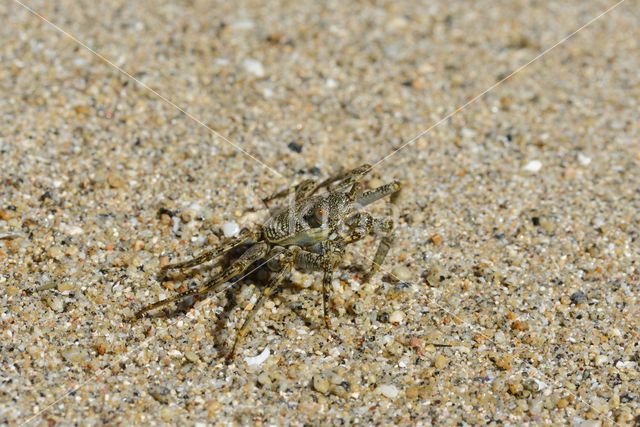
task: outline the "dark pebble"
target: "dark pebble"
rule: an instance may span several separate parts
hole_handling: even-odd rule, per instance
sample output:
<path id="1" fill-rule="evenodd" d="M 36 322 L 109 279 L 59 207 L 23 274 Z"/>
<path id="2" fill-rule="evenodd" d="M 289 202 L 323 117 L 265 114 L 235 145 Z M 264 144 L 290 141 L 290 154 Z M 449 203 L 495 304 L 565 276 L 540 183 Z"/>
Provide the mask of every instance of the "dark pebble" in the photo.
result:
<path id="1" fill-rule="evenodd" d="M 303 146 L 295 142 L 291 142 L 288 144 L 288 148 L 292 151 L 297 153 L 301 153 Z"/>
<path id="2" fill-rule="evenodd" d="M 571 302 L 574 304 L 579 304 L 584 302 L 588 299 L 587 298 L 586 294 L 582 291 L 578 291 L 573 293 L 570 297 Z"/>

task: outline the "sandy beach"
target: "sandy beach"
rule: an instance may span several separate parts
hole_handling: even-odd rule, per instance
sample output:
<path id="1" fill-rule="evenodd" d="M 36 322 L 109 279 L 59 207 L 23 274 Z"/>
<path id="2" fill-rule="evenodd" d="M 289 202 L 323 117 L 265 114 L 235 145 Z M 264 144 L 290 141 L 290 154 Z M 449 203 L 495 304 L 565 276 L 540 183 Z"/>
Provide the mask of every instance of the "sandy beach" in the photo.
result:
<path id="1" fill-rule="evenodd" d="M 0 421 L 0 425 L 520 425 L 631 426 L 640 424 L 640 5 L 637 0 L 564 2 L 481 0 L 476 2 L 206 1 L 5 1 L 0 4 Z M 331 285 L 329 330 L 323 324 L 321 273 L 293 272 L 281 293 L 264 304 L 231 364 L 223 359 L 239 326 L 268 280 L 264 271 L 247 276 L 225 293 L 182 301 L 132 324 L 128 319 L 143 306 L 199 286 L 219 268 L 210 262 L 175 280 L 160 281 L 157 273 L 164 264 L 188 259 L 242 228 L 260 227 L 269 214 L 261 199 L 310 177 L 320 180 L 366 163 L 373 166 L 364 183 L 370 189 L 398 179 L 405 187 L 394 211 L 395 241 L 379 273 L 365 283 L 376 246 L 373 236 L 349 246 Z M 382 200 L 366 208 L 376 218 L 390 213 Z"/>

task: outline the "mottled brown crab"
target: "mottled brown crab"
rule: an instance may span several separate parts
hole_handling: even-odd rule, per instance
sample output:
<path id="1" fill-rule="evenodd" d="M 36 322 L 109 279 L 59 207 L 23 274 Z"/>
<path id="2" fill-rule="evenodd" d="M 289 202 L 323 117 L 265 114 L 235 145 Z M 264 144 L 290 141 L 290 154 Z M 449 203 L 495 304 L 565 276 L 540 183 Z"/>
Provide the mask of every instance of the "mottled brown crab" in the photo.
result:
<path id="1" fill-rule="evenodd" d="M 372 234 L 381 236 L 373 264 L 368 274 L 367 279 L 377 272 L 388 252 L 392 241 L 393 220 L 389 218 L 377 219 L 361 209 L 366 206 L 389 195 L 392 202 L 396 200 L 402 185 L 397 181 L 364 191 L 360 180 L 372 169 L 367 163 L 346 173 L 335 176 L 319 183 L 310 179 L 264 200 L 265 204 L 277 198 L 288 196 L 289 204 L 277 209 L 264 224 L 253 229 L 243 229 L 238 236 L 227 240 L 218 247 L 204 252 L 190 260 L 163 266 L 161 274 L 169 270 L 190 268 L 204 263 L 242 246 L 248 247 L 230 266 L 207 280 L 202 286 L 146 306 L 135 314 L 136 319 L 141 318 L 145 313 L 192 295 L 220 292 L 228 288 L 225 284 L 240 276 L 256 263 L 260 262 L 272 272 L 272 277 L 238 331 L 235 342 L 227 357 L 233 356 L 238 345 L 249 329 L 253 318 L 266 299 L 280 291 L 283 282 L 293 267 L 302 271 L 323 271 L 323 302 L 324 322 L 329 327 L 327 310 L 329 289 L 334 271 L 341 261 L 346 246 Z"/>

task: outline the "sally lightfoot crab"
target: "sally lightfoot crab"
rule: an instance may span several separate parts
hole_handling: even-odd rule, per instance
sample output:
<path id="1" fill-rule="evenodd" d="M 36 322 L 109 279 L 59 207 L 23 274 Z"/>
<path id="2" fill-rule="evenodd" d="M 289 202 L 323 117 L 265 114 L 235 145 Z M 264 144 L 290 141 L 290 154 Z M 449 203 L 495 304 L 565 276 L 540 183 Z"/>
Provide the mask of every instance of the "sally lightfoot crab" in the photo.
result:
<path id="1" fill-rule="evenodd" d="M 323 313 L 325 325 L 330 327 L 327 310 L 329 291 L 333 273 L 342 260 L 346 246 L 370 235 L 381 236 L 367 279 L 377 272 L 388 252 L 393 238 L 393 220 L 389 218 L 375 218 L 361 208 L 388 196 L 394 203 L 401 188 L 400 182 L 395 181 L 370 190 L 364 190 L 361 181 L 372 167 L 366 164 L 346 173 L 338 175 L 321 182 L 306 180 L 295 186 L 266 198 L 265 203 L 280 197 L 288 197 L 289 203 L 275 211 L 264 224 L 253 229 L 243 229 L 238 236 L 227 240 L 218 247 L 200 254 L 192 259 L 164 266 L 160 272 L 191 268 L 223 255 L 236 248 L 247 247 L 244 251 L 229 267 L 209 278 L 199 287 L 159 301 L 144 307 L 135 314 L 135 319 L 141 318 L 145 313 L 183 299 L 188 296 L 222 292 L 229 287 L 224 285 L 244 274 L 255 264 L 265 265 L 271 273 L 271 278 L 240 328 L 228 357 L 232 357 L 244 336 L 248 333 L 253 317 L 266 300 L 280 291 L 283 283 L 293 268 L 306 272 L 323 271 Z"/>

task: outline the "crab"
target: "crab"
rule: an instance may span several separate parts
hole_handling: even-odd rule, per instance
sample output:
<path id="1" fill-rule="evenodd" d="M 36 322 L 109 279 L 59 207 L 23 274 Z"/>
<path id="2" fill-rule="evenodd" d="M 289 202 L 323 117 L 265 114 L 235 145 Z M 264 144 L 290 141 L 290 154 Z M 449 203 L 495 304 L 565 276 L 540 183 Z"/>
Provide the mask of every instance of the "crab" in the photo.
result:
<path id="1" fill-rule="evenodd" d="M 201 286 L 143 307 L 134 315 L 134 319 L 140 319 L 148 312 L 181 300 L 189 296 L 223 292 L 256 264 L 265 265 L 272 275 L 239 329 L 227 358 L 232 358 L 241 341 L 250 329 L 252 319 L 265 301 L 279 292 L 293 268 L 305 272 L 319 271 L 323 273 L 322 285 L 323 293 L 323 317 L 325 325 L 330 329 L 328 310 L 329 291 L 334 272 L 342 260 L 346 246 L 360 240 L 369 235 L 375 235 L 380 237 L 372 265 L 364 280 L 369 280 L 379 269 L 389 250 L 393 239 L 394 221 L 390 218 L 376 218 L 361 209 L 387 196 L 395 203 L 401 189 L 400 182 L 394 181 L 370 190 L 364 190 L 361 180 L 372 169 L 369 164 L 364 165 L 321 182 L 309 179 L 263 200 L 266 205 L 277 198 L 288 197 L 290 203 L 274 210 L 264 224 L 253 229 L 245 228 L 235 237 L 229 238 L 216 248 L 205 251 L 189 260 L 166 265 L 161 268 L 161 276 L 170 270 L 180 270 L 192 268 L 224 255 L 237 248 L 247 247 L 242 254 L 226 268 L 206 280 Z"/>

